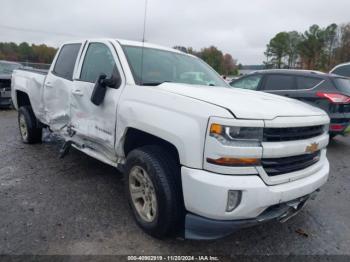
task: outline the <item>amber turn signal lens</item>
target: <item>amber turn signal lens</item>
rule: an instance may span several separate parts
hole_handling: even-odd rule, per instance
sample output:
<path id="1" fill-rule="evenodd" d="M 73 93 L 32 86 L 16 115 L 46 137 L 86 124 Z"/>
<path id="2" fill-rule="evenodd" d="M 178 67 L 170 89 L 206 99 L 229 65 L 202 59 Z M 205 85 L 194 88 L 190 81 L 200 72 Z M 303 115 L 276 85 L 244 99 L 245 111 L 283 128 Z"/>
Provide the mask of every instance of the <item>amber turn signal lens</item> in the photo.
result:
<path id="1" fill-rule="evenodd" d="M 213 134 L 222 134 L 223 128 L 223 126 L 218 124 L 212 124 L 210 128 L 210 133 Z"/>
<path id="2" fill-rule="evenodd" d="M 253 166 L 260 165 L 260 159 L 252 158 L 230 158 L 222 157 L 224 158 L 215 159 L 207 158 L 207 162 L 213 164 L 225 166 Z"/>

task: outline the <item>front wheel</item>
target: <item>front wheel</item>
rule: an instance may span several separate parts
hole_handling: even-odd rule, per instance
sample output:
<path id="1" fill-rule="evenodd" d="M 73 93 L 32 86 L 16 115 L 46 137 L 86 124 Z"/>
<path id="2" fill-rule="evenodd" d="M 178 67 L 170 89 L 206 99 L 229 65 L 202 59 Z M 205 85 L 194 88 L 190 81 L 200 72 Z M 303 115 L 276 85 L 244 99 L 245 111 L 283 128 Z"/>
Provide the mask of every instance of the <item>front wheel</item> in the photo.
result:
<path id="1" fill-rule="evenodd" d="M 184 209 L 183 204 L 180 177 L 180 166 L 171 154 L 168 153 L 167 150 L 157 146 L 146 146 L 131 151 L 127 157 L 125 172 L 125 184 L 129 202 L 133 212 L 137 224 L 147 233 L 155 237 L 160 238 L 175 234 L 181 227 L 183 220 Z"/>
<path id="2" fill-rule="evenodd" d="M 37 143 L 41 142 L 42 136 L 42 128 L 37 127 L 37 121 L 35 116 L 30 106 L 23 106 L 19 108 L 18 113 L 18 121 L 20 134 L 23 142 L 24 143 L 30 144 Z"/>

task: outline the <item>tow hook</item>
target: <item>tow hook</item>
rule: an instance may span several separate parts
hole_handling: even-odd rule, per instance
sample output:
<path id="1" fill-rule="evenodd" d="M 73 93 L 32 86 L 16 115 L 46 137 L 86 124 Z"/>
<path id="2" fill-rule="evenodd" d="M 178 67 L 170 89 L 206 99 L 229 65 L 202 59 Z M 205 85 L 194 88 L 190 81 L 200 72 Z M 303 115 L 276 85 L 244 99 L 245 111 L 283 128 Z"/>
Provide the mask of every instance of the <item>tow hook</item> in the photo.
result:
<path id="1" fill-rule="evenodd" d="M 317 192 L 318 193 L 322 190 L 318 189 L 317 190 L 312 193 L 311 192 L 310 198 L 311 200 L 315 200 L 317 196 Z"/>
<path id="2" fill-rule="evenodd" d="M 279 222 L 284 223 L 299 213 L 304 206 L 306 202 L 310 197 L 310 195 L 308 195 L 303 197 L 287 202 L 286 204 L 289 208 L 289 210 L 283 214 L 283 215 L 278 218 Z"/>

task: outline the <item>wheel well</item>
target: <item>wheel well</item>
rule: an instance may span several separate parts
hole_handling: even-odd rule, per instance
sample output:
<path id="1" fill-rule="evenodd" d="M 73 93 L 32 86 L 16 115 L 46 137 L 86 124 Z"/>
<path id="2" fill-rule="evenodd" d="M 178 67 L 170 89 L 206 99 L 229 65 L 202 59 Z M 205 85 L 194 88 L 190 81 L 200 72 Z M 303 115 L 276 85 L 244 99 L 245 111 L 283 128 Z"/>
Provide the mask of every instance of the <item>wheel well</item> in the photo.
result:
<path id="1" fill-rule="evenodd" d="M 32 108 L 29 97 L 27 94 L 27 93 L 20 91 L 16 91 L 17 103 L 17 105 L 18 109 L 23 106 L 29 106 L 32 110 Z M 37 123 L 37 127 L 40 128 L 46 127 L 46 125 L 42 124 L 36 117 L 33 111 L 33 114 L 35 118 Z"/>
<path id="2" fill-rule="evenodd" d="M 177 163 L 180 163 L 179 154 L 177 149 L 174 145 L 167 141 L 158 137 L 137 129 L 131 128 L 129 128 L 125 136 L 124 147 L 124 152 L 125 156 L 134 149 L 147 145 L 157 145 L 162 146 L 162 147 L 167 149 L 174 157 L 176 159 Z"/>
<path id="3" fill-rule="evenodd" d="M 25 93 L 21 91 L 16 91 L 17 97 L 17 105 L 19 109 L 22 106 L 31 106 L 30 99 L 29 101 L 29 96 Z"/>

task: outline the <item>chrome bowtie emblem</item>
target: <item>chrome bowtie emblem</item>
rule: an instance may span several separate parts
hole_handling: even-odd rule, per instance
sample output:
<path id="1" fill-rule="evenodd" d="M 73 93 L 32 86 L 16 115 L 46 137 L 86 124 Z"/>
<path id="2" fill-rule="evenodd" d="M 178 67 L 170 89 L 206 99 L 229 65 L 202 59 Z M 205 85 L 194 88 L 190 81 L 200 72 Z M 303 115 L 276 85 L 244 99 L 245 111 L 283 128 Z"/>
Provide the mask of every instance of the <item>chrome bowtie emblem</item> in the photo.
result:
<path id="1" fill-rule="evenodd" d="M 318 151 L 319 145 L 318 143 L 314 143 L 310 144 L 310 145 L 306 147 L 305 152 L 308 153 L 313 153 L 317 151 Z"/>

